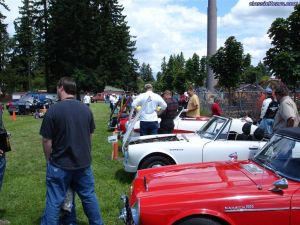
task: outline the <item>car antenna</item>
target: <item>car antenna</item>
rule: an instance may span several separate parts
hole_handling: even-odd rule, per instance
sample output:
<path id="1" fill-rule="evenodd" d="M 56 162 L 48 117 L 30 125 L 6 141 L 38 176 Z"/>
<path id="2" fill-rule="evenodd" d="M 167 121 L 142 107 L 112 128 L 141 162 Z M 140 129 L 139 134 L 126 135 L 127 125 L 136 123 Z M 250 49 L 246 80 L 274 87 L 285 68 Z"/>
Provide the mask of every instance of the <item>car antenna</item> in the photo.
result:
<path id="1" fill-rule="evenodd" d="M 263 164 L 263 170 L 260 182 L 257 186 L 258 190 L 262 190 L 263 188 L 262 187 L 264 174 L 266 169 L 265 166 L 264 162 Z"/>

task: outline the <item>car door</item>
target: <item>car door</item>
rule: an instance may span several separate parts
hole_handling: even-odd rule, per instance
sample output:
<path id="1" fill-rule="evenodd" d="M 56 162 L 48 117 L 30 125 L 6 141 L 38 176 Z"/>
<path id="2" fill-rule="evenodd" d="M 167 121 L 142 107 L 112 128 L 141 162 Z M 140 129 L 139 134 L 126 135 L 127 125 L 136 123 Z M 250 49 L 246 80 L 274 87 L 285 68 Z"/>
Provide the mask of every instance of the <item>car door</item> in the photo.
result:
<path id="1" fill-rule="evenodd" d="M 251 158 L 255 155 L 257 151 L 261 149 L 265 144 L 267 142 L 250 141 L 246 141 L 226 140 L 216 140 L 205 144 L 205 145 L 203 149 L 203 161 L 218 161 L 230 159 L 227 157 L 232 153 L 237 153 L 238 159 L 239 160 L 243 160 Z"/>
<path id="2" fill-rule="evenodd" d="M 234 221 L 234 224 L 241 225 L 299 225 L 299 223 L 290 223 L 290 205 L 291 191 L 284 190 L 281 192 L 273 192 L 269 190 L 270 186 L 265 184 L 258 193 L 257 190 L 245 187 L 245 192 L 242 196 L 238 202 L 231 203 L 229 200 L 226 204 L 225 212 L 228 217 Z M 250 194 L 251 198 L 247 198 Z M 255 192 L 252 194 L 251 192 Z"/>

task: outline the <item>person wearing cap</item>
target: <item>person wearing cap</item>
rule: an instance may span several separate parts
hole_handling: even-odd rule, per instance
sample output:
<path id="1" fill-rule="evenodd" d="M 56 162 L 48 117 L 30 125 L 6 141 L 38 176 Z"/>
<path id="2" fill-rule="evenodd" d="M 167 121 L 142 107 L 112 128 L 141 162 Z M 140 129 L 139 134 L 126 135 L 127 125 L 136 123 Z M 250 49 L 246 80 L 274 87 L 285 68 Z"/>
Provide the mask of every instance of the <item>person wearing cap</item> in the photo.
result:
<path id="1" fill-rule="evenodd" d="M 259 127 L 263 129 L 264 130 L 266 134 L 271 134 L 273 133 L 273 129 L 274 119 L 275 116 L 279 106 L 278 102 L 273 98 L 272 94 L 273 92 L 271 88 L 267 87 L 265 90 L 266 97 L 262 104 L 260 118 L 260 123 Z"/>
<path id="2" fill-rule="evenodd" d="M 136 97 L 132 103 L 132 107 L 134 108 L 141 107 L 143 106 L 142 111 L 140 117 L 140 134 L 141 136 L 146 135 L 157 134 L 159 126 L 158 121 L 158 117 L 157 113 L 158 109 L 161 110 L 165 110 L 167 106 L 167 104 L 160 95 L 157 94 L 153 92 L 153 88 L 151 84 L 146 84 L 145 87 L 145 92 Z"/>
<path id="3" fill-rule="evenodd" d="M 199 98 L 194 92 L 194 91 L 193 87 L 189 87 L 188 90 L 189 99 L 187 107 L 188 108 L 183 111 L 186 112 L 186 116 L 191 118 L 195 118 L 200 116 L 200 102 Z"/>
<path id="4" fill-rule="evenodd" d="M 297 127 L 299 124 L 300 119 L 297 107 L 295 103 L 292 99 L 288 94 L 288 90 L 287 87 L 282 84 L 278 86 L 277 86 L 275 90 L 275 94 L 277 101 L 278 99 L 279 105 L 278 111 L 276 114 L 273 128 L 274 132 L 282 128 L 291 127 Z"/>

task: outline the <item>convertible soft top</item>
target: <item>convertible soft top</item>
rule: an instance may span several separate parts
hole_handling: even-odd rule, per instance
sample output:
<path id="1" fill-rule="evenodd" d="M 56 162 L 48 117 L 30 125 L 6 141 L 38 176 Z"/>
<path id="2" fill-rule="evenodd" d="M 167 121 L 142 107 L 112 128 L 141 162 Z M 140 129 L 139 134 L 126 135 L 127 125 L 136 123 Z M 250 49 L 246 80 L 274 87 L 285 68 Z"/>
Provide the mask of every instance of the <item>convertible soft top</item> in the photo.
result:
<path id="1" fill-rule="evenodd" d="M 276 134 L 277 134 L 290 137 L 296 139 L 300 140 L 300 127 L 294 127 L 292 128 L 283 128 L 277 131 Z"/>

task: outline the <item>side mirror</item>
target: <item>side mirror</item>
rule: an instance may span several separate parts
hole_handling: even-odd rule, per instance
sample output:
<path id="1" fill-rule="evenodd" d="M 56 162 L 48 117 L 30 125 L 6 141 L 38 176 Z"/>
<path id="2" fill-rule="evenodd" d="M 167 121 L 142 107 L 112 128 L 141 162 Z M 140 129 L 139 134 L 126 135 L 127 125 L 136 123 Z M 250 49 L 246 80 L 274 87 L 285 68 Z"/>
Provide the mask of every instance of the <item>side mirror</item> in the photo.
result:
<path id="1" fill-rule="evenodd" d="M 288 187 L 288 183 L 287 179 L 283 178 L 282 179 L 275 181 L 273 184 L 274 187 L 269 189 L 269 191 L 278 192 L 282 191 L 282 189 L 287 189 Z"/>

